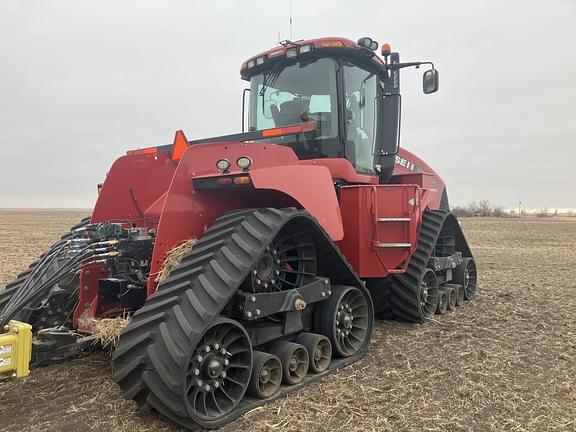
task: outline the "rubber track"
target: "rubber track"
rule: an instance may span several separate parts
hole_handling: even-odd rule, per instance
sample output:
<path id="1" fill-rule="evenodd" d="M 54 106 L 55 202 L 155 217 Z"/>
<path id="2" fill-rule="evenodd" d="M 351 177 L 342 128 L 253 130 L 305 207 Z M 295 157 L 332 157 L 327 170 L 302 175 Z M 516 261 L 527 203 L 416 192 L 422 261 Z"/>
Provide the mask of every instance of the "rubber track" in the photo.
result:
<path id="1" fill-rule="evenodd" d="M 432 256 L 436 242 L 445 221 L 451 213 L 447 210 L 439 210 L 431 211 L 427 210 L 423 214 L 417 248 L 410 260 L 409 264 L 405 273 L 392 276 L 389 291 L 389 316 L 398 320 L 421 323 L 426 320 L 423 316 L 418 296 L 420 287 L 420 279 L 427 266 L 429 258 Z"/>
<path id="2" fill-rule="evenodd" d="M 0 293 L 0 312 L 4 309 L 5 305 L 9 302 L 12 296 L 25 281 L 26 281 L 27 277 L 38 263 L 39 259 L 30 264 L 28 269 L 25 270 L 17 275 L 16 279 L 6 284 L 5 288 Z M 40 259 L 56 247 L 62 244 L 62 242 L 66 240 L 72 236 L 75 230 L 87 225 L 90 221 L 90 217 L 82 219 L 79 223 L 71 227 L 69 232 L 61 236 L 61 239 L 52 244 L 48 250 L 40 256 Z M 34 325 L 36 321 L 35 319 L 34 322 L 30 322 L 30 324 Z M 36 319 L 41 318 L 38 315 Z"/>
<path id="3" fill-rule="evenodd" d="M 158 289 L 135 314 L 121 335 L 119 344 L 113 355 L 113 377 L 127 396 L 136 400 L 139 404 L 153 408 L 162 416 L 189 429 L 201 427 L 219 427 L 233 420 L 245 411 L 238 409 L 216 421 L 193 421 L 184 403 L 186 393 L 185 384 L 189 358 L 205 331 L 222 311 L 256 262 L 257 258 L 272 241 L 286 223 L 314 223 L 319 231 L 324 232 L 308 213 L 292 209 L 252 209 L 230 213 L 218 218 Z M 348 279 L 357 281 L 353 285 L 362 284 L 351 268 L 333 246 L 331 250 L 341 258 L 332 264 L 332 268 L 347 269 Z"/>

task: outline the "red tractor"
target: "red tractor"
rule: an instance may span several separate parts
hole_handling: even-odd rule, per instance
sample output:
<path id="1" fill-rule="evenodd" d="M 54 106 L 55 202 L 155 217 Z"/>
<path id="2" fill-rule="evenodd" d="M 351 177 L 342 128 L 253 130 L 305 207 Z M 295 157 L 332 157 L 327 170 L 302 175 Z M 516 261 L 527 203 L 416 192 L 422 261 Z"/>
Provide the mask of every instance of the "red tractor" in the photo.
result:
<path id="1" fill-rule="evenodd" d="M 77 354 L 93 342 L 91 322 L 102 318 L 129 317 L 113 356 L 114 378 L 127 396 L 157 411 L 163 417 L 190 429 L 220 427 L 257 406 L 299 388 L 364 356 L 371 338 L 374 317 L 420 322 L 472 299 L 478 282 L 474 260 L 456 218 L 450 212 L 444 182 L 425 162 L 399 146 L 400 109 L 399 74 L 402 68 L 430 64 L 423 77 L 424 94 L 438 90 L 438 73 L 431 62 L 402 63 L 387 43 L 377 55 L 378 43 L 366 37 L 355 42 L 342 38 L 287 41 L 242 63 L 241 77 L 250 83 L 246 130 L 238 134 L 191 141 L 178 131 L 173 144 L 130 151 L 115 162 L 102 185 L 91 217 L 76 226 L 0 293 L 0 325 L 15 320 L 29 323 L 34 330 L 33 361 L 41 363 Z M 164 278 L 157 279 L 174 249 L 187 240 L 196 240 Z"/>

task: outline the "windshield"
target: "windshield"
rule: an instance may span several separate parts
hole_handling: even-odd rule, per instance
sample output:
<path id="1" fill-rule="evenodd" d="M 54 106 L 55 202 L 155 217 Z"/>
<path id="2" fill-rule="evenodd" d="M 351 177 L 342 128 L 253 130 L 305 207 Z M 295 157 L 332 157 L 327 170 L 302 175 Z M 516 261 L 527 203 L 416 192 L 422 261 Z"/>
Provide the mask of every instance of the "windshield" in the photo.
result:
<path id="1" fill-rule="evenodd" d="M 278 64 L 264 74 L 255 75 L 251 79 L 250 130 L 260 130 L 284 126 L 314 120 L 317 124 L 317 131 L 309 134 L 291 135 L 269 140 L 276 143 L 291 146 L 300 158 L 344 157 L 344 145 L 338 140 L 338 114 L 336 73 L 337 63 L 331 58 L 322 58 L 317 60 L 300 62 L 284 67 Z"/>

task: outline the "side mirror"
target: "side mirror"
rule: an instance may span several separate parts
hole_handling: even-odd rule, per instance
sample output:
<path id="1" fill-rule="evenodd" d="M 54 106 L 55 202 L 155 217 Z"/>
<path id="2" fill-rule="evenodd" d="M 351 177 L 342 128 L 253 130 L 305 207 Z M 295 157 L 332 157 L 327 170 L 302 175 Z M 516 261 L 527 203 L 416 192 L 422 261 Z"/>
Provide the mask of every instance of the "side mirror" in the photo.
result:
<path id="1" fill-rule="evenodd" d="M 428 94 L 438 91 L 439 85 L 439 78 L 437 69 L 432 68 L 423 73 L 423 93 Z"/>

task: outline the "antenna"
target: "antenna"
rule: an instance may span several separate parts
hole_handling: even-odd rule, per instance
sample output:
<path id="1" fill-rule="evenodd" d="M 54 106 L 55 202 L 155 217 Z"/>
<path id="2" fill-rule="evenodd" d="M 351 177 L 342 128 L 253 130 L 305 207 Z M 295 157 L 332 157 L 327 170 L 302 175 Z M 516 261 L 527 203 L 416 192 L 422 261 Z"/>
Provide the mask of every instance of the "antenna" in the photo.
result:
<path id="1" fill-rule="evenodd" d="M 293 23 L 292 16 L 292 0 L 289 0 L 289 16 L 290 34 L 290 40 L 293 40 L 292 23 Z"/>

